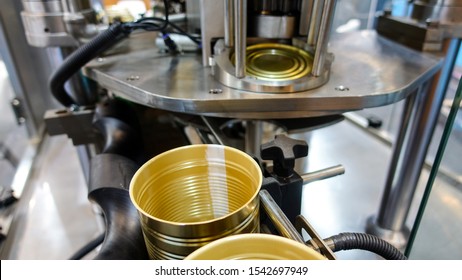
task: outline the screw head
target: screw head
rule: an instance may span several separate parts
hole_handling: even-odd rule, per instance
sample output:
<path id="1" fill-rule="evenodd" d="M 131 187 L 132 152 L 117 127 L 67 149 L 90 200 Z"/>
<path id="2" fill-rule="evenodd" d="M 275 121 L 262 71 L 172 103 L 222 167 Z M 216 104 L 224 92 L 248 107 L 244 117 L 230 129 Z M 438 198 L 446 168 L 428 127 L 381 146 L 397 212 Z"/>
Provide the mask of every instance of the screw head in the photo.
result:
<path id="1" fill-rule="evenodd" d="M 134 75 L 133 75 L 129 77 L 128 76 L 127 81 L 133 81 L 141 79 L 140 78 L 140 76 Z"/>
<path id="2" fill-rule="evenodd" d="M 334 89 L 337 91 L 349 91 L 349 88 L 343 85 L 339 85 L 341 86 L 338 86 Z"/>
<path id="3" fill-rule="evenodd" d="M 214 88 L 216 89 L 210 89 L 209 92 L 211 94 L 219 94 L 223 92 L 223 90 L 218 88 Z"/>

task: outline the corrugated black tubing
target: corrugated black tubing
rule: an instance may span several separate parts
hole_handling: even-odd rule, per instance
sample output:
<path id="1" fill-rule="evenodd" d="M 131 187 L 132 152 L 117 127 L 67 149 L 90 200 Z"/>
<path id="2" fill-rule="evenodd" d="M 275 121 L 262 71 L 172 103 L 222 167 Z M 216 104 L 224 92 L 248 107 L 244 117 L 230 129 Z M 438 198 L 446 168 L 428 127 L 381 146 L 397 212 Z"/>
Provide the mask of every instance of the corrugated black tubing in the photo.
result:
<path id="1" fill-rule="evenodd" d="M 116 44 L 129 35 L 130 29 L 126 28 L 123 23 L 115 23 L 107 29 L 79 48 L 66 58 L 62 64 L 52 75 L 49 81 L 49 86 L 52 94 L 61 104 L 67 107 L 74 105 L 78 105 L 67 92 L 64 86 L 66 81 L 71 78 L 71 76 L 78 72 L 85 64 L 103 52 Z"/>
<path id="2" fill-rule="evenodd" d="M 373 235 L 364 233 L 341 233 L 329 238 L 333 240 L 335 247 L 333 250 L 335 252 L 345 250 L 357 249 L 366 250 L 375 253 L 380 256 L 387 260 L 407 260 L 406 256 L 403 254 L 396 248 L 389 243 Z"/>

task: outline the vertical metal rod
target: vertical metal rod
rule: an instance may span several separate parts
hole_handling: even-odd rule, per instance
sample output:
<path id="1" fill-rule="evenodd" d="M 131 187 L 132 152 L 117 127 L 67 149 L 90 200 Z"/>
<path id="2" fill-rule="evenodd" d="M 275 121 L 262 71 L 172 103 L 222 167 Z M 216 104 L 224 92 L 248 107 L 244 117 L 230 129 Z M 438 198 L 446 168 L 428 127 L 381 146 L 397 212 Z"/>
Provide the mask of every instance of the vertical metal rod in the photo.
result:
<path id="1" fill-rule="evenodd" d="M 461 105 L 462 97 L 462 77 L 461 77 L 456 93 L 443 133 L 435 158 L 435 162 L 431 170 L 430 174 L 423 197 L 423 198 L 419 207 L 418 213 L 411 232 L 410 238 L 405 251 L 405 255 L 409 257 L 421 222 L 424 214 L 426 206 L 430 197 L 433 185 L 438 173 L 439 167 L 443 158 L 444 154 L 450 135 L 452 131 L 453 125 Z"/>
<path id="2" fill-rule="evenodd" d="M 429 179 L 427 183 L 423 198 L 419 207 L 418 213 L 411 232 L 410 238 L 405 251 L 405 255 L 409 257 L 425 211 L 426 206 L 430 197 L 433 185 L 438 173 L 440 164 L 441 164 L 448 141 L 453 128 L 454 122 L 460 108 L 462 99 L 462 77 L 461 77 L 453 102 L 443 133 L 435 158 L 435 162 L 430 173 Z"/>
<path id="3" fill-rule="evenodd" d="M 433 79 L 432 88 L 418 100 L 415 114 L 416 118 L 413 122 L 405 148 L 404 152 L 394 151 L 398 152 L 402 155 L 398 170 L 394 175 L 395 177 L 394 184 L 389 191 L 388 198 L 383 200 L 377 219 L 377 225 L 383 228 L 394 231 L 399 231 L 403 230 L 421 172 L 426 155 L 444 98 L 458 51 L 460 48 L 461 39 L 454 39 L 445 44 L 445 51 L 446 55 L 445 64 L 439 74 Z"/>
<path id="4" fill-rule="evenodd" d="M 310 22 L 308 30 L 307 44 L 312 47 L 316 46 L 317 39 L 318 37 L 319 27 L 322 11 L 322 9 L 324 5 L 324 0 L 312 0 L 314 1 L 310 17 Z"/>
<path id="5" fill-rule="evenodd" d="M 226 47 L 231 48 L 234 46 L 234 0 L 225 0 L 225 17 L 224 21 L 225 33 L 225 43 Z"/>
<path id="6" fill-rule="evenodd" d="M 325 0 L 322 12 L 322 16 L 319 28 L 318 38 L 317 39 L 315 53 L 313 63 L 313 68 L 312 72 L 313 76 L 317 77 L 321 75 L 324 67 L 324 63 L 326 58 L 328 42 L 330 34 L 331 24 L 332 26 L 333 15 L 335 10 L 336 0 Z"/>
<path id="7" fill-rule="evenodd" d="M 400 124 L 398 135 L 393 146 L 395 151 L 401 151 L 403 148 L 409 126 L 411 119 L 416 100 L 416 96 L 423 93 L 422 85 L 419 89 L 414 92 L 407 98 L 405 102 L 401 119 Z M 393 188 L 394 180 L 394 175 L 397 171 L 398 165 L 400 158 L 400 153 L 394 152 L 389 166 L 387 179 L 385 185 L 384 192 L 382 198 L 380 209 L 382 209 L 387 202 L 390 198 L 391 189 Z"/>
<path id="8" fill-rule="evenodd" d="M 95 156 L 95 152 L 93 144 L 87 144 L 85 145 L 80 145 L 76 146 L 77 155 L 80 163 L 85 180 L 88 183 L 90 179 L 90 165 L 91 159 Z"/>
<path id="9" fill-rule="evenodd" d="M 255 156 L 260 157 L 260 147 L 262 140 L 263 127 L 263 123 L 262 121 L 254 120 L 247 120 L 246 123 L 245 147 L 245 152 L 246 152 Z"/>
<path id="10" fill-rule="evenodd" d="M 369 29 L 373 29 L 374 27 L 374 21 L 376 17 L 376 13 L 378 2 L 378 0 L 371 0 L 370 5 L 369 12 L 369 16 L 368 16 L 366 28 Z"/>
<path id="11" fill-rule="evenodd" d="M 246 60 L 246 53 L 247 19 L 247 0 L 234 0 L 234 10 L 235 44 L 235 76 L 238 78 L 245 78 Z"/>

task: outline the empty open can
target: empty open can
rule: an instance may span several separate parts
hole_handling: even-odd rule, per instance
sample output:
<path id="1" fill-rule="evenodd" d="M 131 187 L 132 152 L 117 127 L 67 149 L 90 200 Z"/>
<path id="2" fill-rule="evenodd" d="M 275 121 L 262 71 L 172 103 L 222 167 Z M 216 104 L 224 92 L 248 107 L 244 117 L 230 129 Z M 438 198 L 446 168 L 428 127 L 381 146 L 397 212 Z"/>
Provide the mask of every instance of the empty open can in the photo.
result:
<path id="1" fill-rule="evenodd" d="M 185 260 L 326 260 L 325 257 L 313 249 L 304 244 L 284 237 L 267 234 L 240 234 L 242 235 L 231 236 L 220 239 L 205 245 L 188 256 Z"/>
<path id="2" fill-rule="evenodd" d="M 174 149 L 161 154 L 146 162 L 135 174 L 130 185 L 130 198 L 138 210 L 146 245 L 150 258 L 155 259 L 182 259 L 197 249 L 217 239 L 234 234 L 259 232 L 259 199 L 258 194 L 262 181 L 262 175 L 259 165 L 247 154 L 234 148 L 217 145 L 191 145 Z"/>

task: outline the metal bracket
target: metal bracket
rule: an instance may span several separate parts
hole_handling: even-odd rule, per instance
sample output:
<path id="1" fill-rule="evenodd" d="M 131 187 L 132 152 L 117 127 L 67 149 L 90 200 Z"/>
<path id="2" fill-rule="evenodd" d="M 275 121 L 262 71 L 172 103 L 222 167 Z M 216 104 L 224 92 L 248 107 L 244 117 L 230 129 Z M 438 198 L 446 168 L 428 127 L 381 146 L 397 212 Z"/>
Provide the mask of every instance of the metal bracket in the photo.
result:
<path id="1" fill-rule="evenodd" d="M 334 253 L 330 248 L 319 235 L 315 230 L 309 223 L 304 216 L 300 215 L 296 217 L 295 223 L 295 227 L 301 236 L 303 228 L 309 235 L 309 236 L 313 239 L 307 242 L 311 243 L 315 248 L 319 248 L 320 252 L 324 255 L 330 260 L 336 260 Z"/>
<path id="2" fill-rule="evenodd" d="M 63 110 L 48 110 L 45 114 L 45 121 L 47 132 L 52 136 L 64 134 L 71 138 L 74 145 L 80 145 L 94 143 L 98 140 L 98 134 L 93 126 L 94 110 L 87 108 L 81 108 L 75 111 L 67 109 Z"/>
<path id="3" fill-rule="evenodd" d="M 25 112 L 22 101 L 18 98 L 14 98 L 11 102 L 11 105 L 17 121 L 17 124 L 20 125 L 24 124 L 26 121 L 26 117 L 24 113 Z"/>

